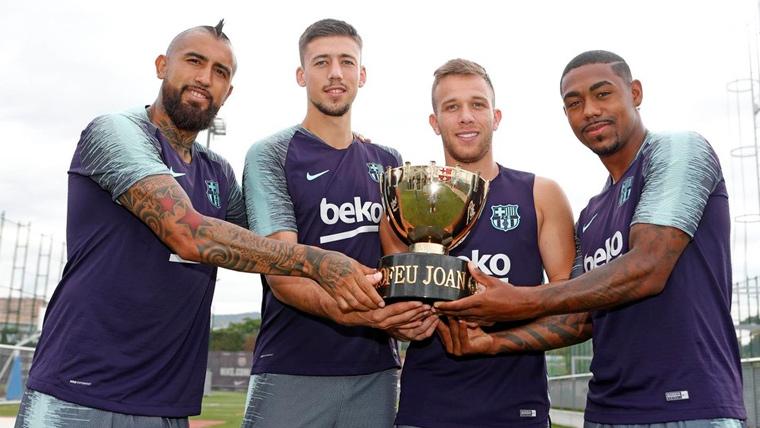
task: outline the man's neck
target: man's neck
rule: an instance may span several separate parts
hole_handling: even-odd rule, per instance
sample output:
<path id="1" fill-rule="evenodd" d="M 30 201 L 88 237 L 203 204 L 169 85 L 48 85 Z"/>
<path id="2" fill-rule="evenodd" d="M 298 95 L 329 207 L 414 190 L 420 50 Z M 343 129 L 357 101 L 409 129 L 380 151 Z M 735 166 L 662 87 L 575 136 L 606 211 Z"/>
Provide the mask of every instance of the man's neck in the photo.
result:
<path id="1" fill-rule="evenodd" d="M 326 115 L 318 111 L 314 112 L 310 110 L 301 124 L 307 130 L 321 139 L 327 144 L 337 149 L 343 149 L 349 146 L 353 140 L 353 135 L 351 129 L 351 120 L 350 111 L 339 117 L 331 116 Z"/>
<path id="2" fill-rule="evenodd" d="M 192 159 L 192 147 L 198 133 L 196 132 L 180 130 L 174 124 L 166 112 L 160 101 L 157 101 L 148 108 L 148 115 L 151 122 L 160 130 L 171 146 L 185 163 L 191 163 Z"/>
<path id="3" fill-rule="evenodd" d="M 620 150 L 610 156 L 600 157 L 600 159 L 608 171 L 614 183 L 616 183 L 620 180 L 636 157 L 640 150 L 646 136 L 647 131 L 642 125 L 635 130 Z"/>
<path id="4" fill-rule="evenodd" d="M 493 180 L 498 174 L 499 169 L 497 164 L 493 159 L 492 155 L 488 156 L 488 155 L 478 161 L 471 163 L 463 163 L 459 162 L 445 154 L 446 166 L 454 166 L 458 165 L 463 169 L 475 173 L 480 173 L 480 175 L 484 180 L 489 181 Z"/>

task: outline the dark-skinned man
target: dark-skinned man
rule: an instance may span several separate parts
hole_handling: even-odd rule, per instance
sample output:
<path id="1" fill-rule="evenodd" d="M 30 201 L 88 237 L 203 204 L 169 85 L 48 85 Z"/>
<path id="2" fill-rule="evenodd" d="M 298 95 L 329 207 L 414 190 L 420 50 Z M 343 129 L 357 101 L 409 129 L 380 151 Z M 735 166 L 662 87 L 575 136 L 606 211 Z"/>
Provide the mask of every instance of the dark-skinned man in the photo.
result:
<path id="1" fill-rule="evenodd" d="M 512 352 L 563 347 L 593 337 L 594 351 L 585 417 L 587 427 L 741 427 L 746 416 L 742 398 L 742 382 L 737 341 L 730 314 L 731 280 L 728 197 L 718 158 L 707 141 L 696 132 L 657 133 L 646 130 L 638 109 L 644 97 L 641 82 L 632 79 L 630 69 L 622 57 L 607 51 L 588 51 L 571 60 L 563 72 L 560 87 L 567 119 L 577 138 L 597 155 L 610 173 L 603 191 L 589 201 L 575 225 L 580 247 L 576 265 L 586 273 L 560 284 L 529 288 L 515 288 L 477 272 L 478 281 L 487 286 L 484 292 L 464 300 L 438 305 L 443 313 L 459 319 L 438 327 L 449 351 L 456 354 Z M 519 328 L 488 334 L 465 324 L 465 320 L 481 322 L 538 318 L 535 322 Z"/>

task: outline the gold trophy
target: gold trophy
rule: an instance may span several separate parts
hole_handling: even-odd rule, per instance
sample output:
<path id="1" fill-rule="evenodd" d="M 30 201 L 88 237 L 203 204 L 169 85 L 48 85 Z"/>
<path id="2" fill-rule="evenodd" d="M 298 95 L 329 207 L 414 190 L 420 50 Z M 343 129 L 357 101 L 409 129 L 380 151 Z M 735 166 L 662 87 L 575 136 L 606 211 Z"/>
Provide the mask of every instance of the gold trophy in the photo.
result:
<path id="1" fill-rule="evenodd" d="M 399 238 L 409 246 L 409 252 L 385 256 L 380 259 L 380 269 L 384 276 L 377 290 L 386 300 L 453 300 L 473 294 L 476 285 L 467 268 L 467 261 L 447 254 L 463 240 L 475 224 L 485 204 L 489 183 L 477 174 L 458 167 L 438 166 L 434 163 L 412 166 L 408 161 L 404 166 L 386 169 L 381 179 L 381 190 L 384 207 L 391 227 Z"/>

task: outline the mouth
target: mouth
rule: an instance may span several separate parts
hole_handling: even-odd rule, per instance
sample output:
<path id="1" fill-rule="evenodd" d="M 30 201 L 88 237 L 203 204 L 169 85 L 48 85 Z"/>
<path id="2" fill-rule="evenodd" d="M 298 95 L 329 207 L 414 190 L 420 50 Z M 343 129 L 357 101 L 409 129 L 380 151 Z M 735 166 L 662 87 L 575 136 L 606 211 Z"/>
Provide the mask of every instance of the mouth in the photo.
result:
<path id="1" fill-rule="evenodd" d="M 582 128 L 582 132 L 592 137 L 596 136 L 603 132 L 607 127 L 612 125 L 614 123 L 610 120 L 600 120 L 586 125 Z"/>
<path id="2" fill-rule="evenodd" d="M 210 101 L 211 97 L 210 93 L 206 90 L 202 88 L 195 86 L 187 86 L 182 92 L 187 93 L 191 100 L 196 101 Z"/>
<path id="3" fill-rule="evenodd" d="M 343 94 L 347 92 L 347 89 L 343 86 L 337 85 L 335 86 L 330 86 L 323 89 L 323 91 L 327 93 L 329 95 L 338 96 Z"/>
<path id="4" fill-rule="evenodd" d="M 466 141 L 470 141 L 474 140 L 478 137 L 480 133 L 477 131 L 461 131 L 463 132 L 459 132 L 455 133 L 455 135 L 459 140 Z"/>

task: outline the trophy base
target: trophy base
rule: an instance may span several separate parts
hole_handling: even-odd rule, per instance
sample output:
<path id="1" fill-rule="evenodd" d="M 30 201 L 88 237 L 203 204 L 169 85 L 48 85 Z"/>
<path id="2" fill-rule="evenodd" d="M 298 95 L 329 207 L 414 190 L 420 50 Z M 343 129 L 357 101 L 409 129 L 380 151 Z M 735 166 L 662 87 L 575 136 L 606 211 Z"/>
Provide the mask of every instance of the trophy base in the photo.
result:
<path id="1" fill-rule="evenodd" d="M 378 293 L 387 301 L 406 300 L 420 300 L 425 301 L 454 300 L 472 295 L 477 287 L 467 268 L 467 261 L 447 255 L 412 252 L 383 256 L 380 261 L 380 267 L 383 277 L 377 289 Z"/>

